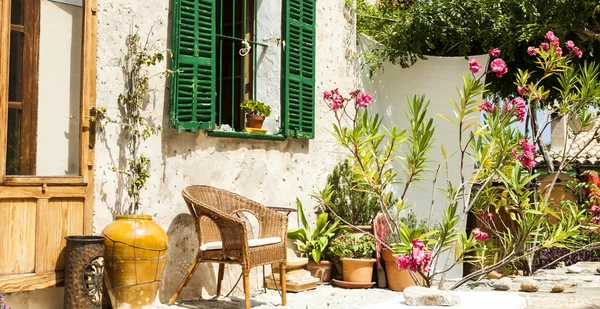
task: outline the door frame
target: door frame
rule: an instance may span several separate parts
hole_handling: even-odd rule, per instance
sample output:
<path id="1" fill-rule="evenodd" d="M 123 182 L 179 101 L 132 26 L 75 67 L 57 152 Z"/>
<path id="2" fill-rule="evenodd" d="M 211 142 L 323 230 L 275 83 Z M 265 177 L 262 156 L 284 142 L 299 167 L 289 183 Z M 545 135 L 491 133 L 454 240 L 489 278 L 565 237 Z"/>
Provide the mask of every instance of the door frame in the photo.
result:
<path id="1" fill-rule="evenodd" d="M 7 136 L 6 129 L 0 131 L 0 199 L 27 199 L 36 201 L 35 209 L 39 210 L 48 205 L 49 200 L 55 198 L 70 198 L 83 200 L 83 216 L 82 221 L 84 234 L 89 235 L 93 234 L 94 172 L 94 149 L 90 139 L 95 137 L 91 133 L 95 128 L 95 117 L 89 111 L 96 106 L 96 67 L 98 16 L 98 0 L 83 0 L 81 94 L 80 116 L 80 151 L 79 164 L 80 176 L 54 176 L 50 177 L 30 176 L 6 176 L 6 160 Z M 31 272 L 7 275 L 0 275 L 0 293 L 7 293 L 53 287 L 62 285 L 64 280 L 64 272 L 53 268 L 52 264 L 45 260 L 44 250 L 34 249 L 35 269 Z M 0 0 L 0 81 L 7 81 L 0 84 L 0 124 L 6 125 L 8 114 L 8 88 L 10 41 L 10 6 L 11 0 Z M 42 222 L 37 217 L 35 231 L 36 246 L 45 246 L 37 241 L 42 240 L 44 235 L 39 235 Z"/>

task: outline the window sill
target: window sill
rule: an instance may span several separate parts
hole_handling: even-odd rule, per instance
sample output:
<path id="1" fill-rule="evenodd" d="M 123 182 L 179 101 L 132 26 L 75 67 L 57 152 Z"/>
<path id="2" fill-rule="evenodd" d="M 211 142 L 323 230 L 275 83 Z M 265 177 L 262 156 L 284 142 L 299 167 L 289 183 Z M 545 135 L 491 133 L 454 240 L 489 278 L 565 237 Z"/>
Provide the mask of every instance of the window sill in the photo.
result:
<path id="1" fill-rule="evenodd" d="M 208 131 L 208 136 L 214 137 L 235 138 L 253 139 L 260 140 L 267 140 L 282 141 L 286 139 L 287 137 L 283 135 L 279 134 L 262 134 L 242 132 L 236 132 L 214 131 Z"/>

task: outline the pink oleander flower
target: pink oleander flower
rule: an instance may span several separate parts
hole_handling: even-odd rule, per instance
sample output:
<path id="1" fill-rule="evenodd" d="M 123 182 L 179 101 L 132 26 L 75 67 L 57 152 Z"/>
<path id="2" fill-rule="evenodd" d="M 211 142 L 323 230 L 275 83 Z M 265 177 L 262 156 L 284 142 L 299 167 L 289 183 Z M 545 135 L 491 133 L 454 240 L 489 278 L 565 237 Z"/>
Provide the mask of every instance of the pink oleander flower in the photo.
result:
<path id="1" fill-rule="evenodd" d="M 489 54 L 494 57 L 500 57 L 501 51 L 499 48 L 492 48 L 489 50 Z"/>
<path id="2" fill-rule="evenodd" d="M 595 224 L 600 224 L 600 216 L 594 216 L 591 221 Z"/>
<path id="3" fill-rule="evenodd" d="M 342 107 L 348 100 L 341 95 L 338 88 L 329 91 L 325 91 L 323 97 L 329 106 L 331 110 L 335 111 Z"/>
<path id="4" fill-rule="evenodd" d="M 360 107 L 364 108 L 368 106 L 373 102 L 373 98 L 372 97 L 369 93 L 363 92 L 358 95 L 356 99 L 356 104 Z"/>
<path id="5" fill-rule="evenodd" d="M 497 58 L 491 62 L 490 66 L 493 72 L 496 73 L 497 78 L 500 78 L 509 71 L 505 62 L 505 61 L 500 58 Z"/>
<path id="6" fill-rule="evenodd" d="M 528 47 L 527 51 L 530 56 L 534 56 L 537 55 L 538 49 L 534 47 L 530 46 L 531 47 Z"/>
<path id="7" fill-rule="evenodd" d="M 545 36 L 547 40 L 551 42 L 555 40 L 556 38 L 557 40 L 557 38 L 553 32 L 554 31 L 548 31 Z"/>
<path id="8" fill-rule="evenodd" d="M 401 269 L 407 269 L 411 266 L 412 262 L 411 263 L 411 258 L 407 256 L 402 254 L 398 254 L 395 259 L 397 267 Z"/>
<path id="9" fill-rule="evenodd" d="M 524 99 L 521 97 L 515 97 L 511 102 L 512 108 L 516 109 L 515 113 L 520 122 L 524 122 L 525 121 L 525 117 L 527 113 Z"/>
<path id="10" fill-rule="evenodd" d="M 558 47 L 556 47 L 556 53 L 559 57 L 562 56 L 563 50 L 562 52 L 562 48 Z"/>
<path id="11" fill-rule="evenodd" d="M 582 58 L 583 54 L 581 50 L 578 47 L 574 47 L 572 51 L 578 58 Z"/>
<path id="12" fill-rule="evenodd" d="M 541 43 L 540 48 L 543 50 L 548 50 L 550 47 L 548 43 L 544 42 L 545 43 Z"/>
<path id="13" fill-rule="evenodd" d="M 489 113 L 493 113 L 495 111 L 495 107 L 492 103 L 487 100 L 483 100 L 478 106 L 478 109 L 482 111 L 485 111 Z"/>
<path id="14" fill-rule="evenodd" d="M 517 88 L 517 92 L 521 95 L 526 95 L 530 93 L 529 88 L 525 87 L 518 86 Z"/>
<path id="15" fill-rule="evenodd" d="M 567 42 L 566 40 L 565 46 L 568 50 L 572 50 L 575 46 L 574 42 L 570 40 L 568 40 Z"/>
<path id="16" fill-rule="evenodd" d="M 424 247 L 424 244 L 423 243 L 420 239 L 416 238 L 414 239 L 412 239 L 412 243 L 414 247 L 420 249 L 421 251 Z"/>
<path id="17" fill-rule="evenodd" d="M 489 237 L 488 233 L 482 232 L 479 228 L 475 228 L 472 230 L 472 234 L 474 238 L 480 241 L 485 242 Z"/>
<path id="18" fill-rule="evenodd" d="M 477 59 L 474 58 L 469 61 L 469 63 L 470 69 L 472 73 L 478 73 L 481 69 L 481 67 L 477 60 Z"/>
<path id="19" fill-rule="evenodd" d="M 536 153 L 534 144 L 530 144 L 527 139 L 521 139 L 519 142 L 521 149 L 519 150 L 515 148 L 512 151 L 516 159 L 520 161 L 522 165 L 531 168 L 535 167 L 536 162 L 535 161 L 535 153 Z"/>
<path id="20" fill-rule="evenodd" d="M 596 215 L 600 214 L 600 207 L 596 205 L 592 205 L 590 208 L 590 211 L 595 215 Z"/>

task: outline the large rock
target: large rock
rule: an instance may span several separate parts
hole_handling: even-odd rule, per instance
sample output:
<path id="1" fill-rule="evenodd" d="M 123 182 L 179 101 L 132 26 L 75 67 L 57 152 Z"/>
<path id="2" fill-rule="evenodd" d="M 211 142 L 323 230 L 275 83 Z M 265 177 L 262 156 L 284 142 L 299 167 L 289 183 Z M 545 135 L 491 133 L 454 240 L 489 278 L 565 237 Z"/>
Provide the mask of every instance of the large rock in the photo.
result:
<path id="1" fill-rule="evenodd" d="M 506 291 L 510 290 L 512 282 L 512 280 L 508 277 L 504 277 L 494 282 L 493 287 L 495 290 Z"/>
<path id="2" fill-rule="evenodd" d="M 599 266 L 596 270 L 596 272 L 600 274 L 600 268 Z"/>
<path id="3" fill-rule="evenodd" d="M 407 288 L 403 291 L 403 295 L 407 305 L 412 306 L 454 306 L 460 304 L 460 298 L 452 292 L 422 287 L 412 286 Z"/>
<path id="4" fill-rule="evenodd" d="M 539 282 L 535 280 L 529 278 L 525 278 L 521 284 L 520 290 L 526 292 L 535 292 L 539 290 Z"/>

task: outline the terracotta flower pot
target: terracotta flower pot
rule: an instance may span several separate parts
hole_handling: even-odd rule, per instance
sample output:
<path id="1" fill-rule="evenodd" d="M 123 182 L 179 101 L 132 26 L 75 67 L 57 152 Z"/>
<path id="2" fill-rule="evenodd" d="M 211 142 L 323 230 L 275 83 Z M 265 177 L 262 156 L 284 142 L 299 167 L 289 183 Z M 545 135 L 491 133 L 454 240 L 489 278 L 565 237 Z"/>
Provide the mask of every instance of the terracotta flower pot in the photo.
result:
<path id="1" fill-rule="evenodd" d="M 332 264 L 330 261 L 321 260 L 318 264 L 316 262 L 312 261 L 308 262 L 307 266 L 307 270 L 311 273 L 311 276 L 319 279 L 319 283 L 325 283 L 329 282 L 331 278 L 331 274 Z"/>
<path id="2" fill-rule="evenodd" d="M 104 277 L 106 286 L 114 309 L 122 308 L 137 309 L 152 304 L 156 297 L 163 275 L 164 268 L 167 260 L 167 235 L 161 227 L 153 221 L 150 215 L 124 215 L 119 217 L 102 231 L 105 238 L 105 272 Z"/>
<path id="3" fill-rule="evenodd" d="M 408 270 L 399 269 L 396 264 L 394 255 L 392 251 L 388 249 L 383 249 L 382 256 L 385 262 L 385 269 L 388 288 L 394 291 L 402 291 L 407 287 L 416 285 L 413 279 Z M 418 279 L 418 280 L 422 282 L 422 277 L 417 273 L 415 273 Z"/>
<path id="4" fill-rule="evenodd" d="M 372 282 L 373 268 L 373 264 L 377 261 L 374 259 L 362 259 L 346 258 L 342 258 L 343 272 L 343 280 L 347 282 L 366 283 Z"/>
<path id="5" fill-rule="evenodd" d="M 252 128 L 261 129 L 265 118 L 265 116 L 256 115 L 252 114 L 246 114 L 246 121 L 247 119 L 246 127 Z"/>

